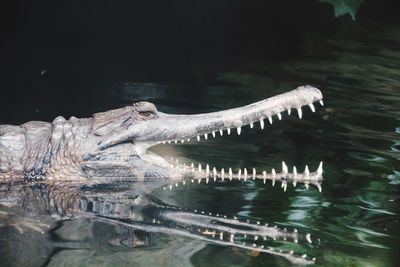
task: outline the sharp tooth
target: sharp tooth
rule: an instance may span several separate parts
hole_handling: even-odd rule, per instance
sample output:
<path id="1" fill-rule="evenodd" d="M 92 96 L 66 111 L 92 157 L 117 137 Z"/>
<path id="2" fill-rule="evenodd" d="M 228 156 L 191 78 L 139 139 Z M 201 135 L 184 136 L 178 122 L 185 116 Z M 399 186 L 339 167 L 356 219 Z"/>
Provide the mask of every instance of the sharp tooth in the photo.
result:
<path id="1" fill-rule="evenodd" d="M 291 108 L 289 107 L 287 111 L 288 115 L 292 114 L 291 113 Z"/>
<path id="2" fill-rule="evenodd" d="M 209 172 L 209 166 L 207 163 L 206 168 L 206 175 L 208 178 Z"/>
<path id="3" fill-rule="evenodd" d="M 197 141 L 200 141 L 200 137 L 201 136 L 197 135 Z"/>
<path id="4" fill-rule="evenodd" d="M 309 188 L 309 183 L 307 181 L 305 184 L 306 189 L 308 190 Z"/>
<path id="5" fill-rule="evenodd" d="M 309 169 L 307 165 L 306 164 L 304 174 L 307 178 L 308 177 L 310 172 L 309 173 Z"/>
<path id="6" fill-rule="evenodd" d="M 221 170 L 221 180 L 224 181 L 225 172 L 223 167 Z"/>
<path id="7" fill-rule="evenodd" d="M 190 142 L 191 139 L 189 138 L 188 137 L 187 142 Z"/>
<path id="8" fill-rule="evenodd" d="M 257 179 L 256 178 L 256 170 L 257 169 L 253 168 L 253 180 Z"/>
<path id="9" fill-rule="evenodd" d="M 297 170 L 296 166 L 293 166 L 293 176 L 295 180 L 297 177 Z"/>
<path id="10" fill-rule="evenodd" d="M 241 178 L 241 169 L 239 169 L 238 172 L 238 180 L 242 179 Z"/>
<path id="11" fill-rule="evenodd" d="M 315 112 L 315 108 L 313 104 L 311 104 L 313 103 L 309 104 L 309 106 L 312 112 Z"/>
<path id="12" fill-rule="evenodd" d="M 277 115 L 279 120 L 283 119 L 282 118 L 282 117 L 281 113 L 278 113 Z"/>
<path id="13" fill-rule="evenodd" d="M 229 179 L 232 180 L 233 172 L 232 174 L 232 169 L 230 166 L 229 171 Z"/>
<path id="14" fill-rule="evenodd" d="M 237 134 L 240 135 L 241 133 L 241 127 L 237 127 Z"/>
<path id="15" fill-rule="evenodd" d="M 213 175 L 214 183 L 216 181 L 217 173 L 215 166 L 213 169 Z"/>
<path id="16" fill-rule="evenodd" d="M 171 191 L 173 186 L 171 184 L 170 186 L 169 184 L 169 188 Z"/>
<path id="17" fill-rule="evenodd" d="M 209 177 L 207 175 L 206 180 L 206 184 L 210 183 L 209 182 Z"/>
<path id="18" fill-rule="evenodd" d="M 250 128 L 252 129 L 254 126 L 253 122 L 250 123 Z"/>
<path id="19" fill-rule="evenodd" d="M 323 162 L 321 161 L 317 170 L 317 174 L 320 175 L 322 175 L 323 171 Z"/>
<path id="20" fill-rule="evenodd" d="M 227 134 L 230 135 L 231 131 L 231 129 L 229 128 L 227 128 Z"/>
<path id="21" fill-rule="evenodd" d="M 164 144 L 166 144 L 166 141 L 161 142 Z"/>
<path id="22" fill-rule="evenodd" d="M 194 163 L 191 163 L 191 168 L 193 172 L 194 170 Z"/>
<path id="23" fill-rule="evenodd" d="M 285 181 L 283 184 L 283 189 L 285 193 L 287 189 L 287 184 Z"/>
<path id="24" fill-rule="evenodd" d="M 181 143 L 184 143 L 184 140 L 182 138 Z"/>
<path id="25" fill-rule="evenodd" d="M 178 141 L 176 140 L 174 142 L 176 145 Z"/>
<path id="26" fill-rule="evenodd" d="M 182 185 L 186 185 L 186 181 L 184 180 L 183 179 Z"/>
<path id="27" fill-rule="evenodd" d="M 323 100 L 320 100 L 319 102 L 321 106 L 324 106 L 324 104 Z"/>
<path id="28" fill-rule="evenodd" d="M 244 168 L 244 181 L 247 181 L 247 177 L 248 175 L 247 170 L 248 169 Z"/>
<path id="29" fill-rule="evenodd" d="M 171 144 L 171 141 L 168 141 L 168 144 Z"/>
<path id="30" fill-rule="evenodd" d="M 282 161 L 282 174 L 286 175 L 288 172 L 288 168 L 284 161 Z"/>
<path id="31" fill-rule="evenodd" d="M 208 138 L 208 134 L 207 133 L 205 134 L 204 135 L 205 140 L 209 139 Z"/>
<path id="32" fill-rule="evenodd" d="M 321 191 L 322 193 L 322 188 L 320 184 L 318 182 L 316 185 L 320 193 Z"/>
<path id="33" fill-rule="evenodd" d="M 263 170 L 263 182 L 265 185 L 266 181 L 267 175 L 265 170 L 264 172 Z"/>
<path id="34" fill-rule="evenodd" d="M 269 115 L 268 119 L 271 125 L 273 122 L 272 117 L 270 116 Z"/>
<path id="35" fill-rule="evenodd" d="M 301 119 L 302 117 L 302 110 L 300 106 L 297 110 L 299 118 Z"/>
<path id="36" fill-rule="evenodd" d="M 275 178 L 276 176 L 276 172 L 274 168 L 273 168 L 271 172 L 272 176 L 272 178 Z"/>
<path id="37" fill-rule="evenodd" d="M 261 129 L 264 129 L 264 120 L 262 119 L 260 119 L 259 123 L 260 121 L 260 125 Z"/>
<path id="38" fill-rule="evenodd" d="M 230 242 L 233 243 L 234 241 L 234 234 L 231 234 L 230 237 Z"/>
<path id="39" fill-rule="evenodd" d="M 198 184 L 202 183 L 201 182 L 201 178 L 198 178 Z"/>
<path id="40" fill-rule="evenodd" d="M 220 129 L 219 132 L 222 137 L 223 135 L 223 129 Z"/>
<path id="41" fill-rule="evenodd" d="M 202 171 L 202 167 L 200 163 L 198 166 L 198 172 L 201 172 Z"/>
<path id="42" fill-rule="evenodd" d="M 293 186 L 296 187 L 297 183 L 296 181 L 293 181 Z"/>
<path id="43" fill-rule="evenodd" d="M 216 133 L 215 135 L 215 131 L 212 131 L 212 135 L 215 139 Z"/>
<path id="44" fill-rule="evenodd" d="M 220 240 L 223 240 L 223 232 L 221 232 L 220 235 Z"/>

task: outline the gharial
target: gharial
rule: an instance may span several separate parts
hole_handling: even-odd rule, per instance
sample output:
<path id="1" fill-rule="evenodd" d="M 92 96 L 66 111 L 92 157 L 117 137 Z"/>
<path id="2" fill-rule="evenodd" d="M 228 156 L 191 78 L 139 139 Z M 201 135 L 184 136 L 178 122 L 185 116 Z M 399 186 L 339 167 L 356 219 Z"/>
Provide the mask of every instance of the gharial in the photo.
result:
<path id="1" fill-rule="evenodd" d="M 108 194 L 90 193 L 89 187 L 98 183 L 119 182 L 134 182 L 124 191 L 131 196 L 133 187 L 136 195 L 143 195 L 156 188 L 198 181 L 223 180 L 255 180 L 280 182 L 285 191 L 288 183 L 314 184 L 321 190 L 322 174 L 322 161 L 315 172 L 310 172 L 307 165 L 304 172 L 298 172 L 295 166 L 291 173 L 283 161 L 281 171 L 257 172 L 255 168 L 235 171 L 230 168 L 218 170 L 209 166 L 180 164 L 162 157 L 147 149 L 161 143 L 183 143 L 195 139 L 214 137 L 218 134 L 223 135 L 230 135 L 233 128 L 240 136 L 243 126 L 249 125 L 252 129 L 256 122 L 263 130 L 266 119 L 271 123 L 274 115 L 281 121 L 283 111 L 290 115 L 292 110 L 297 110 L 298 116 L 302 118 L 302 106 L 309 106 L 314 113 L 314 101 L 323 105 L 323 96 L 319 89 L 309 86 L 300 86 L 294 90 L 245 106 L 217 112 L 192 115 L 173 115 L 159 112 L 153 103 L 139 102 L 130 106 L 95 114 L 90 118 L 79 119 L 72 117 L 68 120 L 58 116 L 52 123 L 33 121 L 18 126 L 8 125 L 0 125 L 0 183 L 4 185 L 11 181 L 13 186 L 3 186 L 0 208 L 4 203 L 24 203 L 33 203 L 30 199 L 39 192 L 35 199 L 41 199 L 38 210 L 47 207 L 49 213 L 55 210 L 63 215 L 72 208 L 73 213 L 94 213 L 102 216 L 102 220 L 134 218 L 129 214 L 138 212 L 137 206 L 150 207 L 148 199 L 126 197 L 125 193 L 116 192 L 114 198 Z M 308 264 L 315 261 L 304 256 L 297 256 L 290 252 L 275 251 L 271 248 L 258 247 L 255 243 L 251 247 L 236 241 L 235 233 L 258 236 L 278 236 L 298 238 L 296 234 L 264 225 L 252 224 L 219 216 L 210 216 L 187 210 L 178 212 L 167 205 L 159 204 L 155 222 L 165 220 L 187 225 L 184 229 L 172 229 L 175 233 L 207 240 L 211 242 L 261 251 L 281 256 L 297 264 Z M 195 235 L 186 229 L 192 225 L 201 226 L 205 235 Z M 32 190 L 22 184 L 28 182 L 44 186 L 46 193 L 41 190 Z M 64 195 L 68 188 L 73 188 L 71 198 L 67 201 L 60 200 L 59 194 Z M 136 229 L 155 231 L 164 227 L 145 227 L 140 224 L 132 226 Z M 83 187 L 87 189 L 78 193 L 77 189 Z M 249 227 L 248 233 L 240 227 Z M 116 212 L 117 206 L 124 205 L 117 210 L 126 212 Z M 225 225 L 217 227 L 215 221 Z M 22 201 L 16 201 L 16 194 Z M 108 214 L 102 214 L 106 208 Z M 118 224 L 127 224 L 119 220 Z M 213 238 L 205 237 L 212 234 Z M 307 241 L 311 238 L 306 236 Z"/>
<path id="2" fill-rule="evenodd" d="M 192 115 L 173 115 L 159 112 L 153 103 L 139 102 L 130 106 L 95 114 L 90 118 L 79 119 L 72 116 L 68 121 L 58 116 L 52 123 L 33 121 L 18 126 L 0 125 L 0 180 L 31 179 L 62 180 L 126 180 L 164 178 L 175 180 L 187 178 L 215 178 L 246 179 L 251 177 L 255 179 L 267 179 L 311 183 L 320 180 L 322 165 L 317 172 L 310 173 L 307 167 L 304 173 L 298 173 L 295 168 L 291 174 L 283 162 L 282 173 L 276 173 L 273 169 L 272 173 L 256 173 L 255 169 L 247 173 L 246 169 L 233 174 L 232 169 L 219 171 L 206 167 L 183 166 L 175 168 L 164 158 L 147 150 L 158 143 L 185 142 L 195 138 L 199 141 L 202 136 L 206 140 L 211 136 L 230 134 L 233 127 L 240 136 L 242 127 L 248 125 L 252 128 L 257 121 L 263 130 L 265 118 L 272 124 L 272 116 L 282 117 L 281 113 L 285 111 L 290 115 L 292 109 L 297 110 L 298 116 L 302 118 L 302 106 L 309 106 L 314 113 L 313 102 L 319 101 L 322 105 L 323 94 L 316 88 L 309 86 L 301 86 L 294 90 L 242 107 L 217 112 Z"/>

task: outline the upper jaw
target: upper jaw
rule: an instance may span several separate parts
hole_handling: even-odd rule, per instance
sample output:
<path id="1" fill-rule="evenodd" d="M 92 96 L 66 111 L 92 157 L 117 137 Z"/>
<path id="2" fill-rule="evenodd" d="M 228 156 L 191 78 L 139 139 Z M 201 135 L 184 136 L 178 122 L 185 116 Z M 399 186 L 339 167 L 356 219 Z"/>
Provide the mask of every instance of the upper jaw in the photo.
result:
<path id="1" fill-rule="evenodd" d="M 135 144 L 142 143 L 152 145 L 162 142 L 184 142 L 195 137 L 198 141 L 202 135 L 206 140 L 209 135 L 215 136 L 217 131 L 222 135 L 225 130 L 229 136 L 232 128 L 236 128 L 237 133 L 241 134 L 241 127 L 249 124 L 251 129 L 257 121 L 262 129 L 267 119 L 271 124 L 275 115 L 280 120 L 282 117 L 282 112 L 286 112 L 290 115 L 292 110 L 297 110 L 298 116 L 302 119 L 302 106 L 309 106 L 312 111 L 315 112 L 314 102 L 318 102 L 322 105 L 323 96 L 320 90 L 314 87 L 308 86 L 300 86 L 294 90 L 242 107 L 216 112 L 192 115 L 170 115 L 159 112 L 159 118 L 139 123 L 128 129 L 124 129 L 115 133 L 99 144 L 100 150 L 126 140 L 132 140 Z"/>

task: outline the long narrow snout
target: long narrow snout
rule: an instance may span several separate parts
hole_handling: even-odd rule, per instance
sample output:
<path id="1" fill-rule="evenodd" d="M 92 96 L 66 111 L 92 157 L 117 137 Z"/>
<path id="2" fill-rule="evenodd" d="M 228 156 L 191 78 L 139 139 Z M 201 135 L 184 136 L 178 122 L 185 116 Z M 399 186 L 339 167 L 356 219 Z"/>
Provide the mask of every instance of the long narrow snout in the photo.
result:
<path id="1" fill-rule="evenodd" d="M 184 142 L 195 137 L 199 140 L 203 135 L 206 140 L 210 134 L 214 136 L 218 133 L 223 135 L 224 131 L 229 135 L 234 128 L 240 135 L 242 126 L 248 125 L 252 128 L 255 123 L 259 123 L 262 129 L 265 123 L 272 123 L 274 115 L 280 120 L 282 112 L 286 112 L 290 115 L 295 109 L 301 119 L 302 115 L 302 106 L 309 106 L 314 113 L 315 109 L 313 103 L 319 101 L 323 106 L 323 96 L 320 90 L 311 86 L 301 86 L 293 90 L 279 95 L 245 106 L 217 112 L 192 115 L 175 115 L 165 114 L 160 112 L 157 119 L 147 121 L 136 125 L 130 129 L 127 129 L 123 132 L 117 133 L 101 143 L 102 148 L 127 140 L 132 140 L 133 142 L 154 143 L 175 141 L 176 142 Z"/>

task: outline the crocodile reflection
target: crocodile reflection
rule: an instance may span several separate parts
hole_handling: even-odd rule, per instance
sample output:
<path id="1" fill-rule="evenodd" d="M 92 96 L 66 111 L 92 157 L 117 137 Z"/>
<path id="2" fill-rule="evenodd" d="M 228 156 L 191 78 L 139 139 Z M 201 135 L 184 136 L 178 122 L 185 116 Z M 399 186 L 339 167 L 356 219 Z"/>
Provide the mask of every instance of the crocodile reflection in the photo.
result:
<path id="1" fill-rule="evenodd" d="M 175 188 L 177 184 L 169 184 L 164 180 L 143 181 L 106 184 L 85 184 L 73 182 L 67 183 L 4 183 L 0 185 L 0 205 L 2 226 L 12 226 L 20 232 L 29 231 L 50 231 L 55 225 L 48 226 L 36 218 L 45 215 L 50 215 L 58 221 L 74 220 L 84 218 L 94 222 L 100 222 L 126 228 L 127 235 L 110 238 L 108 245 L 129 247 L 132 249 L 136 247 L 145 247 L 149 245 L 149 233 L 157 233 L 181 236 L 202 241 L 206 243 L 239 248 L 245 250 L 267 253 L 285 258 L 293 264 L 312 264 L 316 259 L 299 252 L 299 247 L 312 244 L 316 240 L 308 233 L 301 233 L 294 229 L 282 228 L 259 221 L 246 220 L 239 217 L 235 217 L 198 210 L 191 210 L 166 204 L 152 194 L 146 194 L 157 190 L 163 195 L 163 189 L 168 190 Z M 283 251 L 279 249 L 279 242 L 292 243 L 293 250 Z M 206 180 L 205 178 L 193 182 L 197 184 Z M 318 175 L 313 172 L 308 175 Z M 221 179 L 215 182 L 222 183 Z"/>

